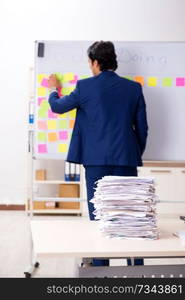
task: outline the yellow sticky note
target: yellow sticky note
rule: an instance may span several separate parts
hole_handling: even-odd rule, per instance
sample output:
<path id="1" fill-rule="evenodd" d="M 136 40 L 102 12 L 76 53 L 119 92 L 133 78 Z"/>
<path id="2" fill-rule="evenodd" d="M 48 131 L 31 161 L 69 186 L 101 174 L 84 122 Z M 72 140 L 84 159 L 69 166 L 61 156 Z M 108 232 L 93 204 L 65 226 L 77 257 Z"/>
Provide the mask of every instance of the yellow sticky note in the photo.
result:
<path id="1" fill-rule="evenodd" d="M 66 129 L 67 127 L 67 120 L 58 120 L 58 129 Z"/>
<path id="2" fill-rule="evenodd" d="M 58 144 L 58 152 L 67 152 L 67 144 Z"/>
<path id="3" fill-rule="evenodd" d="M 67 117 L 67 113 L 62 113 L 64 114 L 60 114 L 59 113 L 58 118 L 66 118 Z"/>
<path id="4" fill-rule="evenodd" d="M 74 87 L 63 87 L 62 90 L 62 95 L 68 95 L 76 88 Z"/>
<path id="5" fill-rule="evenodd" d="M 51 129 L 52 130 L 57 128 L 57 124 L 56 120 L 49 120 L 47 121 L 48 129 Z"/>
<path id="6" fill-rule="evenodd" d="M 49 132 L 48 135 L 48 141 L 50 142 L 54 142 L 58 140 L 57 135 L 57 133 L 53 132 Z"/>
<path id="7" fill-rule="evenodd" d="M 40 84 L 44 78 L 47 78 L 47 74 L 38 74 L 37 77 L 37 82 Z"/>
<path id="8" fill-rule="evenodd" d="M 74 73 L 73 72 L 69 72 L 64 74 L 63 73 L 62 82 L 68 82 L 72 80 L 74 80 Z"/>
<path id="9" fill-rule="evenodd" d="M 69 111 L 69 114 L 70 118 L 75 118 L 76 116 L 76 109 L 72 109 L 74 110 Z"/>
<path id="10" fill-rule="evenodd" d="M 157 78 L 155 77 L 148 77 L 148 86 L 153 86 L 151 87 L 157 86 Z"/>
<path id="11" fill-rule="evenodd" d="M 38 96 L 46 96 L 46 88 L 44 87 L 38 87 L 37 92 Z"/>

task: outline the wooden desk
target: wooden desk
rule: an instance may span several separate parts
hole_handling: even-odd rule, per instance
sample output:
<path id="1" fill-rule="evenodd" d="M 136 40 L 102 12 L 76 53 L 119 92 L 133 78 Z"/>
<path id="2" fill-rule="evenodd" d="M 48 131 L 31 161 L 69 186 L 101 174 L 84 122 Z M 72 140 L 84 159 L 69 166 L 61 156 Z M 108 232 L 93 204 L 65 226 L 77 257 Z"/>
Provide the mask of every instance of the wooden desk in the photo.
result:
<path id="1" fill-rule="evenodd" d="M 132 258 L 136 257 L 151 258 L 160 258 L 185 257 L 185 247 L 182 246 L 180 239 L 174 236 L 173 233 L 179 230 L 185 229 L 185 223 L 176 216 L 171 217 L 167 216 L 159 215 L 158 225 L 160 234 L 160 239 L 151 241 L 147 240 L 141 240 L 111 239 L 103 237 L 100 232 L 96 221 L 80 220 L 31 220 L 31 227 L 33 242 L 33 247 L 34 251 L 38 257 L 43 256 L 50 256 L 73 257 L 85 259 L 94 258 Z M 97 272 L 102 272 L 102 268 L 107 275 L 107 271 L 114 267 L 90 267 L 86 268 L 80 268 L 81 277 L 91 277 L 90 273 L 93 271 L 93 276 L 97 276 Z M 140 270 L 143 274 L 143 269 L 145 270 L 150 266 L 137 266 L 135 267 L 120 267 L 125 272 L 124 268 L 128 269 L 132 268 L 135 275 Z M 181 278 L 185 276 L 185 266 L 180 265 L 177 272 L 181 274 Z M 161 266 L 154 272 L 158 273 L 164 270 L 164 266 Z M 154 265 L 150 271 L 152 272 L 155 268 Z M 183 268 L 179 270 L 180 266 Z"/>
<path id="2" fill-rule="evenodd" d="M 57 220 L 51 220 L 47 221 L 43 220 L 35 221 L 31 221 L 31 226 L 33 237 L 33 243 L 35 252 L 40 256 L 47 255 L 58 255 L 64 257 L 109 257 L 107 258 L 114 257 L 185 257 L 185 247 L 181 246 L 181 240 L 173 235 L 176 230 L 185 229 L 185 223 L 177 218 L 160 218 L 158 224 L 160 234 L 160 238 L 157 240 L 141 240 L 111 239 L 103 237 L 98 228 L 98 225 L 96 221 L 64 220 L 65 221 Z"/>

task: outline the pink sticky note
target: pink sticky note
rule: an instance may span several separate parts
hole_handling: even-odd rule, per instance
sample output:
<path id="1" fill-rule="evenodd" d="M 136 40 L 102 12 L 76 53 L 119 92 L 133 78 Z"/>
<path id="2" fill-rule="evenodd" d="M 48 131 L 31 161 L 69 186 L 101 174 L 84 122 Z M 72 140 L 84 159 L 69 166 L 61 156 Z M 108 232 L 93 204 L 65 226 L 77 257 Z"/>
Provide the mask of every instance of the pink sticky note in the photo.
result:
<path id="1" fill-rule="evenodd" d="M 176 86 L 185 86 L 185 78 L 181 77 L 177 77 L 176 80 Z"/>
<path id="2" fill-rule="evenodd" d="M 46 99 L 45 97 L 38 97 L 38 106 L 40 106 L 42 101 Z"/>
<path id="3" fill-rule="evenodd" d="M 62 140 L 67 140 L 68 136 L 68 132 L 66 131 L 60 131 L 59 134 L 59 139 Z"/>
<path id="4" fill-rule="evenodd" d="M 78 78 L 78 77 L 79 76 L 75 75 L 73 80 L 70 81 L 70 83 L 75 84 L 77 82 Z"/>
<path id="5" fill-rule="evenodd" d="M 48 110 L 48 118 L 57 118 L 57 114 L 54 113 L 50 110 Z"/>
<path id="6" fill-rule="evenodd" d="M 47 153 L 47 145 L 45 144 L 39 144 L 38 147 L 38 153 Z"/>
<path id="7" fill-rule="evenodd" d="M 38 129 L 43 130 L 47 130 L 47 125 L 46 121 L 38 121 Z"/>
<path id="8" fill-rule="evenodd" d="M 42 83 L 41 81 L 41 86 L 48 88 L 48 79 L 47 78 L 43 78 Z"/>

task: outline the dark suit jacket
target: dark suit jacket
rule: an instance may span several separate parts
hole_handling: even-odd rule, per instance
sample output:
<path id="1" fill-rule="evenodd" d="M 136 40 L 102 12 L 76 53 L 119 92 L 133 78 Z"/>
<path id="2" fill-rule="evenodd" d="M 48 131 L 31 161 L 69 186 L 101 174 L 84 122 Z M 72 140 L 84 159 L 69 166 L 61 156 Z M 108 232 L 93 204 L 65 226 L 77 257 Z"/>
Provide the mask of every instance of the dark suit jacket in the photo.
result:
<path id="1" fill-rule="evenodd" d="M 84 79 L 78 81 L 75 89 L 70 95 L 59 98 L 57 92 L 50 93 L 49 101 L 52 111 L 56 113 L 64 113 L 75 108 L 77 109 L 77 114 L 67 158 L 67 161 L 87 165 L 111 165 L 142 166 L 142 161 L 141 157 L 144 151 L 146 143 L 148 126 L 147 127 L 146 107 L 142 91 L 141 84 L 128 80 L 119 76 L 114 71 L 102 71 L 99 75 Z"/>

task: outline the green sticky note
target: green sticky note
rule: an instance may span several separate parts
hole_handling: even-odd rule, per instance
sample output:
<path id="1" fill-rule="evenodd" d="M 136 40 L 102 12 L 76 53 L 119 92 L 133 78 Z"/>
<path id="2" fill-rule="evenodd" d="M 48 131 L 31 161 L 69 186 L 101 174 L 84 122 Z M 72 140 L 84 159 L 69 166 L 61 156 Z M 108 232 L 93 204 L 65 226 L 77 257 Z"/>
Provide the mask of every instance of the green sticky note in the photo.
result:
<path id="1" fill-rule="evenodd" d="M 172 78 L 168 77 L 164 78 L 163 77 L 162 84 L 165 88 L 166 87 L 171 87 L 172 85 Z"/>
<path id="2" fill-rule="evenodd" d="M 62 95 L 68 95 L 76 88 L 74 87 L 63 87 L 62 90 Z"/>
<path id="3" fill-rule="evenodd" d="M 58 73 L 55 73 L 57 80 L 61 83 L 63 80 L 63 75 L 61 73 L 57 72 Z"/>
<path id="4" fill-rule="evenodd" d="M 41 109 L 38 110 L 38 117 L 41 118 L 47 118 L 47 110 L 41 108 Z"/>
<path id="5" fill-rule="evenodd" d="M 123 76 L 123 78 L 125 78 L 129 80 L 133 80 L 132 76 Z"/>
<path id="6" fill-rule="evenodd" d="M 50 106 L 47 100 L 43 100 L 41 103 L 40 108 L 44 110 L 48 110 L 50 107 Z"/>
<path id="7" fill-rule="evenodd" d="M 39 142 L 46 142 L 46 133 L 44 132 L 38 132 L 37 138 Z"/>
<path id="8" fill-rule="evenodd" d="M 80 79 L 85 79 L 90 77 L 90 75 L 82 75 L 81 74 Z"/>
<path id="9" fill-rule="evenodd" d="M 58 129 L 66 129 L 67 127 L 67 121 L 65 120 L 58 120 Z"/>

